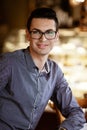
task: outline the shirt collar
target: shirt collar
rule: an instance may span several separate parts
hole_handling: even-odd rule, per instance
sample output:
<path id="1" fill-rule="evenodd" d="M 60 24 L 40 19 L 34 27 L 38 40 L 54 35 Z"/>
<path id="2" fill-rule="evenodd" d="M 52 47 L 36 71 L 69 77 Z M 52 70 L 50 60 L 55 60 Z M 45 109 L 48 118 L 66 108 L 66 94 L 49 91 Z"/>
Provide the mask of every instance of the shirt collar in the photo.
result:
<path id="1" fill-rule="evenodd" d="M 42 72 L 49 73 L 50 70 L 49 67 L 48 61 L 47 61 L 44 66 L 42 70 L 40 71 Z"/>

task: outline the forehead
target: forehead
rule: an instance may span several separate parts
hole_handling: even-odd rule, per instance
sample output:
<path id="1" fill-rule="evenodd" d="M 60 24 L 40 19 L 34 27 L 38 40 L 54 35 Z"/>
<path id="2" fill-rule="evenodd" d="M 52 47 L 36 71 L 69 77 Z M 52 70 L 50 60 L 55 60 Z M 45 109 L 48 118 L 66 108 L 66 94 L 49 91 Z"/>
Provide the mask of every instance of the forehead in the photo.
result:
<path id="1" fill-rule="evenodd" d="M 51 29 L 56 30 L 56 28 L 55 21 L 51 19 L 41 18 L 33 18 L 31 24 L 30 30 L 34 29 L 35 28 L 39 29 L 44 31 L 45 30 Z"/>

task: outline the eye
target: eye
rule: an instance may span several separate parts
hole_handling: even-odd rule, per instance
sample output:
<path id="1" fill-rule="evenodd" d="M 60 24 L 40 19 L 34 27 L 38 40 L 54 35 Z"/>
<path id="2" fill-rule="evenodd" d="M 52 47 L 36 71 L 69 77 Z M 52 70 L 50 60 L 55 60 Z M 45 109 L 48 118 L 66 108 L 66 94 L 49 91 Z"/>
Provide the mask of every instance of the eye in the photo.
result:
<path id="1" fill-rule="evenodd" d="M 37 30 L 33 30 L 29 32 L 35 35 L 41 35 L 42 34 L 41 31 Z"/>
<path id="2" fill-rule="evenodd" d="M 32 33 L 35 34 L 39 34 L 41 33 L 37 30 L 33 30 Z"/>
<path id="3" fill-rule="evenodd" d="M 55 34 L 55 31 L 51 30 L 47 30 L 46 33 L 46 34 L 53 35 Z"/>

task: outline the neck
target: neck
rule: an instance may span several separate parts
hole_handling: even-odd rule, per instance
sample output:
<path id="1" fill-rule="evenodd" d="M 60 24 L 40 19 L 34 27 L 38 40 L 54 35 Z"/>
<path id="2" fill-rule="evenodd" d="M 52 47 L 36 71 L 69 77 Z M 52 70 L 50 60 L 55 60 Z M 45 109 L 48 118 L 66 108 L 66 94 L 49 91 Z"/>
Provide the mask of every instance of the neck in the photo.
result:
<path id="1" fill-rule="evenodd" d="M 38 68 L 40 72 L 42 70 L 46 61 L 47 61 L 48 55 L 40 55 L 35 53 L 35 54 L 30 51 L 30 53 L 35 64 Z"/>

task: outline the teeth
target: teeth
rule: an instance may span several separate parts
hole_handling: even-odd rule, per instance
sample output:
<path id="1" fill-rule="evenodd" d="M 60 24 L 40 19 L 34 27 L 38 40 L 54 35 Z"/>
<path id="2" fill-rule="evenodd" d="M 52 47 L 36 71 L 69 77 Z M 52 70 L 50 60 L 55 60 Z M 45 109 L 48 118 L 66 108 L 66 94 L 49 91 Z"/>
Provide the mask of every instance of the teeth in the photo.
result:
<path id="1" fill-rule="evenodd" d="M 37 45 L 39 46 L 37 47 L 44 48 L 47 46 L 42 44 L 41 45 Z"/>

